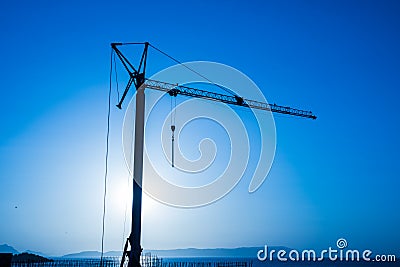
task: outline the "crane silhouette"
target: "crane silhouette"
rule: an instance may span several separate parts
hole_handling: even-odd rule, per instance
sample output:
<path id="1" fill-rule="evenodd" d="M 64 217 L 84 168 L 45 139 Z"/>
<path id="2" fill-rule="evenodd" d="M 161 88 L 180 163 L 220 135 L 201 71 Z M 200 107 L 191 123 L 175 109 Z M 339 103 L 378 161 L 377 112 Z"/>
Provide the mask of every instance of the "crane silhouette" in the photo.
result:
<path id="1" fill-rule="evenodd" d="M 121 267 L 124 265 L 126 257 L 128 257 L 128 267 L 140 267 L 140 258 L 142 250 L 140 243 L 141 229 L 142 187 L 141 189 L 143 170 L 143 161 L 145 100 L 144 90 L 147 88 L 164 92 L 173 97 L 181 95 L 198 98 L 255 109 L 263 110 L 287 115 L 313 119 L 317 118 L 312 112 L 274 104 L 270 104 L 244 98 L 233 93 L 228 95 L 165 82 L 147 79 L 145 74 L 147 61 L 148 48 L 151 47 L 165 55 L 178 63 L 183 64 L 157 48 L 148 42 L 140 43 L 111 43 L 112 50 L 119 58 L 129 75 L 129 80 L 117 106 L 120 110 L 130 88 L 134 85 L 136 89 L 136 100 L 135 129 L 134 149 L 133 188 L 132 222 L 130 235 L 127 239 L 125 244 L 121 262 Z M 117 48 L 124 45 L 145 45 L 137 69 L 133 65 L 123 53 Z M 174 126 L 170 129 L 174 132 Z M 130 244 L 130 250 L 127 249 Z"/>

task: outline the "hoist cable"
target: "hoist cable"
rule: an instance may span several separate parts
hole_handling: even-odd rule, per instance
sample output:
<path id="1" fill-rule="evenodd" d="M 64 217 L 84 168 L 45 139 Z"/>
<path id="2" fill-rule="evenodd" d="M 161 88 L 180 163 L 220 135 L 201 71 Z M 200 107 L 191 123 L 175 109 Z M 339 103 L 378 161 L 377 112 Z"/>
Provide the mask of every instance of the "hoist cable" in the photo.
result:
<path id="1" fill-rule="evenodd" d="M 107 122 L 106 141 L 106 145 L 105 164 L 104 183 L 103 204 L 102 225 L 101 249 L 100 266 L 102 266 L 104 253 L 104 248 L 105 228 L 105 224 L 106 206 L 107 186 L 108 168 L 109 146 L 110 125 L 111 103 L 112 78 L 113 66 L 113 50 L 111 50 L 110 65 L 110 77 L 109 82 L 108 103 Z"/>
<path id="2" fill-rule="evenodd" d="M 188 66 L 184 63 L 171 56 L 165 52 L 161 50 L 149 43 L 149 46 L 177 63 L 183 66 L 192 72 L 196 74 L 204 79 L 210 83 L 218 87 L 228 93 L 234 95 L 232 96 L 237 96 L 235 93 L 228 89 L 223 87 L 222 86 L 217 84 L 199 72 Z"/>

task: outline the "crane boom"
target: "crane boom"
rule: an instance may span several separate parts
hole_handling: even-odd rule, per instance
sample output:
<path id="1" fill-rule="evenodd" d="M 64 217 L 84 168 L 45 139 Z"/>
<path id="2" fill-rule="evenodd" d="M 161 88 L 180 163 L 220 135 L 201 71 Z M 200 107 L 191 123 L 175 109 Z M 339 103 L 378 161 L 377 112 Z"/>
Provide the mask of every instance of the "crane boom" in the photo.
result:
<path id="1" fill-rule="evenodd" d="M 171 96 L 175 96 L 179 94 L 191 97 L 201 98 L 214 101 L 235 105 L 269 111 L 284 114 L 307 118 L 315 119 L 317 118 L 311 111 L 307 111 L 278 105 L 274 104 L 270 104 L 258 101 L 242 98 L 238 96 L 231 96 L 203 90 L 175 84 L 159 81 L 148 79 L 145 80 L 144 87 L 152 89 L 162 91 L 169 93 Z"/>

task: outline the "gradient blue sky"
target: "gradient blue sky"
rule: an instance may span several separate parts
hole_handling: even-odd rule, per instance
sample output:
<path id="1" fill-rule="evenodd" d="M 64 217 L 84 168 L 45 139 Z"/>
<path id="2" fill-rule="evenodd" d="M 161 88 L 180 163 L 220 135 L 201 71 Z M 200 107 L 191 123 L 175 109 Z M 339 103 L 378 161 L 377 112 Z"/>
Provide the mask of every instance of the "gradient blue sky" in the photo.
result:
<path id="1" fill-rule="evenodd" d="M 397 1 L 181 1 L 4 1 L 0 5 L 1 43 L 1 69 L 0 196 L 0 243 L 6 243 L 21 251 L 29 249 L 55 255 L 84 250 L 100 250 L 104 159 L 110 43 L 117 41 L 148 41 L 183 61 L 204 60 L 220 62 L 238 68 L 256 82 L 270 102 L 313 110 L 318 116 L 317 122 L 276 116 L 278 142 L 275 161 L 267 180 L 257 192 L 250 194 L 246 191 L 251 178 L 245 176 L 238 186 L 226 197 L 212 205 L 192 210 L 171 208 L 144 197 L 143 245 L 146 249 L 189 247 L 224 247 L 282 245 L 298 248 L 324 248 L 334 245 L 338 237 L 345 237 L 352 248 L 364 248 L 397 253 L 400 246 L 400 215 L 398 211 L 400 185 L 398 155 L 400 148 L 398 106 L 400 82 L 400 5 Z M 122 249 L 123 238 L 128 235 L 128 222 L 124 233 L 125 196 L 129 190 L 127 169 L 123 165 L 120 136 L 123 112 L 113 109 L 112 116 L 109 192 L 107 203 L 105 250 Z M 169 65 L 153 60 L 149 66 L 149 72 L 153 73 Z"/>

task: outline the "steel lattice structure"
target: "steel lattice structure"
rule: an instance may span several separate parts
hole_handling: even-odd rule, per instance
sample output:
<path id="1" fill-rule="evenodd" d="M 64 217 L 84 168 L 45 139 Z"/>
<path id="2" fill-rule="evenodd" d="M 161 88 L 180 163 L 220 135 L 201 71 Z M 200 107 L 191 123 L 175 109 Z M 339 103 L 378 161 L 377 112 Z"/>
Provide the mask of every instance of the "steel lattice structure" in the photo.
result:
<path id="1" fill-rule="evenodd" d="M 258 101 L 243 98 L 236 96 L 231 96 L 185 86 L 181 85 L 148 79 L 147 78 L 143 86 L 152 89 L 166 92 L 173 96 L 177 96 L 178 94 L 191 97 L 201 98 L 214 101 L 240 106 L 284 114 L 307 118 L 315 119 L 317 118 L 311 111 L 307 111 L 278 105 L 274 104 L 270 104 Z"/>

